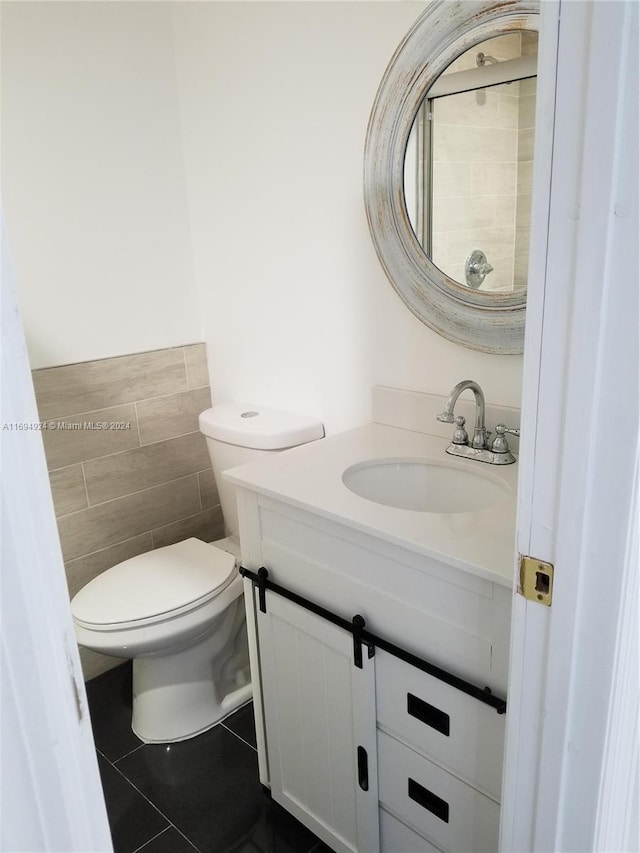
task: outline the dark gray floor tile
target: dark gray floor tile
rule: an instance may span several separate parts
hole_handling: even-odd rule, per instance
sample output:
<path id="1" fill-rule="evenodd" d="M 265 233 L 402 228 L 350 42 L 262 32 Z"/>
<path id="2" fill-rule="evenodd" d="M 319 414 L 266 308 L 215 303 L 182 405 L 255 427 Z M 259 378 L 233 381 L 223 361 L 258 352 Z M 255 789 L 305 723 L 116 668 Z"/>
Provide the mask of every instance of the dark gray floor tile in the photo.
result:
<path id="1" fill-rule="evenodd" d="M 169 827 L 167 830 L 141 847 L 137 853 L 196 853 L 196 848 L 188 841 L 173 827 Z"/>
<path id="2" fill-rule="evenodd" d="M 273 816 L 271 800 L 266 796 L 258 779 L 256 752 L 221 725 L 197 737 L 178 743 L 163 745 L 147 744 L 119 761 L 117 766 L 202 853 L 226 853 L 243 850 L 262 853 L 307 853 L 316 842 L 315 837 L 286 814 Z"/>
<path id="3" fill-rule="evenodd" d="M 114 762 L 143 743 L 131 730 L 132 699 L 132 662 L 128 661 L 122 665 L 108 671 L 87 682 L 86 687 L 95 744 L 98 750 L 110 761 Z"/>
<path id="4" fill-rule="evenodd" d="M 224 720 L 224 725 L 256 749 L 256 739 L 255 724 L 253 708 L 253 703 L 250 702 Z"/>
<path id="5" fill-rule="evenodd" d="M 132 853 L 168 825 L 168 821 L 102 756 L 97 756 L 114 849 L 114 853 Z"/>
<path id="6" fill-rule="evenodd" d="M 267 796 L 265 796 L 265 805 L 262 817 L 252 829 L 248 837 L 234 849 L 234 853 L 308 853 L 320 843 L 316 836 Z"/>

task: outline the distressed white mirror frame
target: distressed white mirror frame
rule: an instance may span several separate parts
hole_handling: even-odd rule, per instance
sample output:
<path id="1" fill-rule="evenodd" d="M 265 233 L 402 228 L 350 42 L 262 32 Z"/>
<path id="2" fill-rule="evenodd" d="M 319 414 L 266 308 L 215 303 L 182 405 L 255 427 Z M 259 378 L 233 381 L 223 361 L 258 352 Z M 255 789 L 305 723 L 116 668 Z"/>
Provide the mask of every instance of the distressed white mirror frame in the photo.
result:
<path id="1" fill-rule="evenodd" d="M 516 354 L 523 352 L 526 292 L 486 293 L 466 287 L 449 277 L 432 263 L 418 242 L 407 214 L 404 193 L 404 164 L 407 142 L 418 109 L 426 93 L 443 71 L 464 51 L 487 39 L 514 31 L 539 29 L 539 0 L 437 0 L 430 3 L 397 49 L 388 66 L 375 99 L 368 127 L 365 149 L 364 180 L 365 203 L 370 230 L 379 259 L 391 283 L 407 306 L 421 321 L 447 339 L 476 350 L 502 354 Z"/>

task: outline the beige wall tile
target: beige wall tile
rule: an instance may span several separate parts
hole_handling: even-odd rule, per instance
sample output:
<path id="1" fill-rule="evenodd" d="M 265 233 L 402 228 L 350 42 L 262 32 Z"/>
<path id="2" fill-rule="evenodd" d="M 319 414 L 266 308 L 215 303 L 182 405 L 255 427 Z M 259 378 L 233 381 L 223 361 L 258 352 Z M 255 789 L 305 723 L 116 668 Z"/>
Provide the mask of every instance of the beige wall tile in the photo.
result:
<path id="1" fill-rule="evenodd" d="M 536 95 L 528 95 L 520 97 L 519 101 L 519 106 L 518 127 L 521 129 L 530 129 L 535 127 L 535 119 L 536 99 Z"/>
<path id="2" fill-rule="evenodd" d="M 517 226 L 515 232 L 515 253 L 528 256 L 530 241 L 530 229 L 528 226 L 522 227 Z"/>
<path id="3" fill-rule="evenodd" d="M 517 182 L 517 164 L 513 161 L 503 163 L 472 163 L 472 185 L 471 192 L 472 196 L 489 195 L 497 195 L 515 193 Z"/>
<path id="4" fill-rule="evenodd" d="M 500 291 L 511 290 L 513 286 L 513 255 L 508 258 L 496 258 L 491 260 L 494 269 L 484 280 L 481 287 L 483 291 L 499 290 Z"/>
<path id="5" fill-rule="evenodd" d="M 214 475 L 213 470 L 209 469 L 198 473 L 199 484 L 202 508 L 205 509 L 209 507 L 220 505 L 220 500 Z"/>
<path id="6" fill-rule="evenodd" d="M 466 286 L 464 263 L 462 262 L 458 262 L 454 259 L 441 259 L 442 263 L 440 267 L 440 263 L 435 264 L 444 272 L 455 281 Z"/>
<path id="7" fill-rule="evenodd" d="M 192 537 L 198 538 L 206 542 L 211 542 L 224 536 L 224 527 L 221 508 L 219 506 L 207 509 L 193 516 L 156 529 L 152 530 L 154 548 L 162 547 Z"/>
<path id="8" fill-rule="evenodd" d="M 481 90 L 447 95 L 433 100 L 433 118 L 434 126 L 437 130 L 441 124 L 460 125 L 471 127 L 480 127 L 485 128 L 498 126 L 498 96 L 489 90 Z M 517 103 L 516 112 L 511 126 L 516 126 L 517 120 Z"/>
<path id="9" fill-rule="evenodd" d="M 188 390 L 184 357 L 182 347 L 143 353 L 33 371 L 34 388 L 41 420 L 96 410 L 152 397 Z"/>
<path id="10" fill-rule="evenodd" d="M 495 211 L 495 225 L 500 226 L 504 226 L 515 227 L 516 199 L 514 195 L 496 196 Z"/>
<path id="11" fill-rule="evenodd" d="M 186 366 L 188 381 L 188 387 L 192 389 L 210 385 L 205 344 L 196 344 L 184 348 L 184 357 Z"/>
<path id="12" fill-rule="evenodd" d="M 484 42 L 484 46 L 476 46 L 475 50 L 481 50 L 499 59 L 511 59 L 520 57 L 522 49 L 521 32 L 514 32 L 492 38 Z"/>
<path id="13" fill-rule="evenodd" d="M 433 156 L 434 160 L 475 162 L 515 162 L 517 152 L 517 131 L 512 129 L 493 128 L 489 131 L 481 132 L 471 132 L 468 127 L 449 125 L 444 125 L 434 133 Z"/>
<path id="14" fill-rule="evenodd" d="M 197 431 L 199 430 L 198 417 L 200 413 L 211 406 L 211 390 L 209 385 L 199 389 L 139 402 L 136 405 L 141 443 L 144 445 Z"/>
<path id="15" fill-rule="evenodd" d="M 123 663 L 123 659 L 106 656 L 80 646 L 80 656 L 84 679 L 87 681 Z"/>
<path id="16" fill-rule="evenodd" d="M 531 219 L 531 203 L 532 199 L 531 195 L 517 195 L 516 216 L 516 220 L 517 226 L 521 228 L 530 227 Z"/>
<path id="17" fill-rule="evenodd" d="M 49 469 L 55 469 L 139 446 L 139 440 L 135 408 L 133 404 L 95 411 L 48 421 L 51 426 L 42 431 L 45 452 Z M 110 428 L 97 428 L 104 424 L 109 424 Z M 127 428 L 118 428 L 119 425 Z"/>
<path id="18" fill-rule="evenodd" d="M 433 172 L 433 197 L 438 198 L 442 196 L 469 196 L 471 193 L 472 163 L 450 163 L 439 161 Z"/>
<path id="19" fill-rule="evenodd" d="M 520 95 L 522 96 L 531 95 L 536 93 L 537 85 L 537 77 L 532 77 L 520 81 Z"/>
<path id="20" fill-rule="evenodd" d="M 520 289 L 525 288 L 527 284 L 528 270 L 528 254 L 516 255 L 514 261 L 514 286 Z"/>
<path id="21" fill-rule="evenodd" d="M 210 462 L 205 439 L 201 433 L 197 432 L 87 462 L 84 466 L 85 478 L 89 502 L 92 506 L 192 474 L 205 469 Z"/>
<path id="22" fill-rule="evenodd" d="M 438 206 L 433 210 L 433 232 L 463 229 L 476 229 L 494 224 L 494 203 L 492 197 L 487 197 L 480 202 L 461 197 L 438 199 Z"/>
<path id="23" fill-rule="evenodd" d="M 534 144 L 534 130 L 532 129 L 518 130 L 518 149 L 517 156 L 519 162 L 533 160 Z"/>
<path id="24" fill-rule="evenodd" d="M 151 550 L 153 546 L 151 532 L 147 532 L 133 538 L 65 563 L 65 568 L 70 597 L 71 598 L 92 579 L 113 566 L 130 558 Z"/>
<path id="25" fill-rule="evenodd" d="M 464 260 L 473 249 L 483 249 L 494 270 L 486 279 L 482 289 L 509 290 L 513 289 L 514 257 L 516 246 L 516 195 L 530 193 L 531 163 L 526 161 L 532 149 L 530 129 L 522 130 L 522 124 L 531 125 L 535 102 L 535 80 L 500 85 L 439 99 L 434 106 L 433 145 L 434 204 L 433 257 L 437 266 L 457 281 L 464 281 Z M 515 58 L 522 54 L 522 36 L 516 32 L 485 41 L 473 47 L 449 67 L 449 71 L 476 68 L 476 55 L 480 50 L 500 60 Z M 535 51 L 536 33 L 525 37 L 527 53 Z M 525 247 L 527 235 L 520 232 L 520 244 Z M 471 167 L 471 187 L 468 183 L 468 168 Z"/>
<path id="26" fill-rule="evenodd" d="M 64 559 L 68 561 L 133 537 L 152 529 L 195 514 L 201 510 L 197 473 L 189 476 L 62 517 L 57 521 Z"/>
<path id="27" fill-rule="evenodd" d="M 518 163 L 517 172 L 517 190 L 518 194 L 531 194 L 532 190 L 533 166 L 533 161 L 527 161 Z"/>
<path id="28" fill-rule="evenodd" d="M 83 474 L 81 465 L 74 465 L 50 472 L 50 483 L 56 516 L 62 515 L 78 511 L 88 506 Z"/>
<path id="29" fill-rule="evenodd" d="M 494 227 L 471 230 L 448 232 L 447 237 L 447 249 L 450 254 L 465 259 L 473 249 L 480 249 L 492 257 L 505 257 L 513 254 L 514 242 L 514 227 L 505 226 L 503 227 Z"/>
<path id="30" fill-rule="evenodd" d="M 497 111 L 496 126 L 503 128 L 515 128 L 519 126 L 519 104 L 520 98 L 518 97 L 517 90 L 514 90 L 514 84 L 510 84 L 508 93 L 502 92 L 493 95 L 497 100 Z"/>
<path id="31" fill-rule="evenodd" d="M 521 37 L 522 43 L 522 56 L 537 54 L 538 50 L 538 43 L 539 37 L 537 31 L 522 31 Z"/>

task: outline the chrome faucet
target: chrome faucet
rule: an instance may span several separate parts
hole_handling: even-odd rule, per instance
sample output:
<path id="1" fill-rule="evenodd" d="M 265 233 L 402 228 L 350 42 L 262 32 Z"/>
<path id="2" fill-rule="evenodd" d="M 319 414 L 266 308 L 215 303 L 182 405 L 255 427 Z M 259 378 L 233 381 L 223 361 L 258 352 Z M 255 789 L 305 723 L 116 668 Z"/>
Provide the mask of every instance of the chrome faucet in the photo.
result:
<path id="1" fill-rule="evenodd" d="M 452 390 L 446 402 L 444 411 L 437 416 L 437 420 L 446 423 L 456 423 L 451 444 L 446 449 L 446 453 L 492 464 L 510 464 L 516 461 L 508 446 L 505 433 L 520 435 L 519 429 L 508 429 L 503 423 L 496 426 L 496 437 L 490 446 L 489 441 L 490 433 L 485 426 L 485 399 L 481 387 L 474 380 L 465 380 L 458 383 Z M 459 396 L 466 390 L 471 390 L 475 398 L 475 421 L 473 438 L 470 443 L 465 427 L 466 418 L 454 415 L 454 408 Z"/>
<path id="2" fill-rule="evenodd" d="M 468 389 L 473 392 L 476 402 L 474 435 L 470 446 L 479 449 L 486 448 L 490 433 L 485 429 L 485 401 L 483 392 L 480 386 L 473 380 L 465 380 L 458 383 L 452 390 L 445 405 L 445 410 L 437 416 L 437 420 L 447 423 L 454 423 L 454 407 L 461 393 Z M 460 426 L 464 427 L 464 418 Z"/>

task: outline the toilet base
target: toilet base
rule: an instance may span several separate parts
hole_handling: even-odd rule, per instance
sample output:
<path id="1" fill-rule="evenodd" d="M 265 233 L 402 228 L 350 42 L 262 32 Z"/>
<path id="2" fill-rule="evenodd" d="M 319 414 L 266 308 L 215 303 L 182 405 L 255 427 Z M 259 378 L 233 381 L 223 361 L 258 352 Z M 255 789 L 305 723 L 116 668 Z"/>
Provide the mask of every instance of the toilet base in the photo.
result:
<path id="1" fill-rule="evenodd" d="M 185 692 L 183 684 L 181 699 L 188 695 L 192 703 L 190 709 L 197 707 L 196 703 L 200 703 L 200 713 L 194 713 L 190 710 L 185 713 L 185 708 L 179 701 L 173 709 L 170 703 L 163 700 L 159 703 L 154 702 L 154 706 L 150 713 L 153 719 L 152 726 L 148 725 L 146 717 L 147 707 L 132 716 L 132 731 L 143 743 L 167 743 L 183 741 L 203 733 L 222 721 L 243 705 L 252 700 L 252 685 L 250 683 L 228 694 L 212 713 L 210 705 L 205 713 L 208 704 L 202 701 L 202 692 L 196 695 Z M 148 736 L 149 731 L 155 733 L 156 737 Z M 170 717 L 162 719 L 166 712 Z M 159 705 L 165 706 L 160 712 Z"/>
<path id="2" fill-rule="evenodd" d="M 132 730 L 144 743 L 169 743 L 191 738 L 212 727 L 252 698 L 244 609 L 240 598 L 234 602 L 226 616 L 233 624 L 230 631 L 219 631 L 184 650 L 162 657 L 138 657 L 133 660 L 133 701 Z M 220 648 L 220 633 L 229 639 L 224 648 Z"/>

